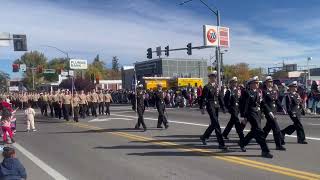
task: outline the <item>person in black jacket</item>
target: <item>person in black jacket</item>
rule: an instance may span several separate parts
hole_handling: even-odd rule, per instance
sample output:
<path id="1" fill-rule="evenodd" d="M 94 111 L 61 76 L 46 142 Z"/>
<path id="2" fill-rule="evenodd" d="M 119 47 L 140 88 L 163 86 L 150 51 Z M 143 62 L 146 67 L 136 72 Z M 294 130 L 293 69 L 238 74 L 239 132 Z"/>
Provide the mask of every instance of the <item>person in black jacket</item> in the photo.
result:
<path id="1" fill-rule="evenodd" d="M 276 149 L 283 151 L 287 149 L 283 147 L 281 143 L 282 137 L 279 125 L 275 116 L 275 112 L 277 111 L 277 106 L 281 108 L 281 104 L 278 99 L 278 95 L 277 91 L 274 90 L 273 80 L 271 76 L 267 76 L 265 82 L 265 87 L 263 91 L 263 112 L 267 120 L 266 125 L 263 129 L 266 138 L 272 128 L 275 143 L 276 145 Z"/>
<path id="2" fill-rule="evenodd" d="M 301 117 L 301 113 L 302 101 L 300 96 L 297 92 L 297 83 L 298 82 L 294 81 L 290 84 L 289 85 L 289 94 L 285 96 L 286 108 L 289 115 L 294 124 L 292 125 L 290 125 L 281 131 L 283 138 L 284 139 L 285 134 L 291 135 L 295 130 L 297 134 L 297 139 L 299 144 L 308 144 L 306 141 L 304 129 L 300 119 Z M 283 140 L 282 144 L 284 144 L 284 140 Z"/>
<path id="3" fill-rule="evenodd" d="M 24 167 L 21 163 L 16 157 L 15 159 L 15 151 L 13 148 L 9 147 L 5 147 L 3 148 L 3 152 L 2 154 L 4 159 L 0 165 L 0 179 L 3 180 L 23 179 L 27 179 L 27 176 L 26 171 Z"/>
<path id="4" fill-rule="evenodd" d="M 226 92 L 226 93 L 224 97 L 224 103 L 228 110 L 231 115 L 231 117 L 227 125 L 222 134 L 225 139 L 228 139 L 228 137 L 227 137 L 233 126 L 234 124 L 237 133 L 240 139 L 240 143 L 238 144 L 242 145 L 243 144 L 244 136 L 243 131 L 239 118 L 239 99 L 241 95 L 241 91 L 238 87 L 238 81 L 237 77 L 233 77 L 230 81 L 230 87 Z M 243 152 L 247 151 L 246 150 L 244 146 L 242 146 L 240 147 Z"/>
<path id="5" fill-rule="evenodd" d="M 134 106 L 133 108 L 134 110 L 136 105 L 137 107 L 138 121 L 135 126 L 135 129 L 139 129 L 141 124 L 145 132 L 147 129 L 147 128 L 144 121 L 143 115 L 145 110 L 144 97 L 145 93 L 143 91 L 143 85 L 141 84 L 137 86 L 137 93 L 136 91 L 137 98 L 136 98 L 132 101 L 134 102 L 133 105 Z M 137 103 L 134 101 L 137 100 Z"/>
<path id="6" fill-rule="evenodd" d="M 200 139 L 205 146 L 206 144 L 206 140 L 209 139 L 209 138 L 212 133 L 214 129 L 216 134 L 216 135 L 218 143 L 219 143 L 219 149 L 227 150 L 227 148 L 225 145 L 221 132 L 221 130 L 218 119 L 219 108 L 221 107 L 224 111 L 225 113 L 222 94 L 220 91 L 220 89 L 216 80 L 216 75 L 217 75 L 216 71 L 213 72 L 208 74 L 209 79 L 209 83 L 208 84 L 204 86 L 201 98 L 200 105 L 201 113 L 204 114 L 204 106 L 206 106 L 206 109 L 209 115 L 211 123 L 204 133 L 200 138 Z"/>
<path id="7" fill-rule="evenodd" d="M 260 145 L 262 151 L 261 156 L 267 158 L 273 158 L 273 155 L 271 154 L 266 142 L 266 139 L 263 131 L 261 128 L 261 112 L 260 108 L 262 100 L 262 97 L 258 89 L 259 85 L 259 80 L 257 76 L 252 78 L 248 81 L 249 87 L 250 85 L 249 90 L 247 90 L 244 94 L 244 98 L 243 96 L 244 102 L 243 117 L 247 119 L 247 120 L 251 125 L 251 131 L 245 136 L 244 140 L 244 144 L 240 146 L 245 146 L 249 143 L 252 138 L 255 138 L 257 143 Z"/>
<path id="8" fill-rule="evenodd" d="M 154 92 L 155 104 L 159 114 L 158 117 L 157 129 L 158 128 L 163 128 L 162 125 L 163 124 L 167 130 L 168 126 L 169 127 L 167 119 L 165 115 L 165 107 L 164 96 L 164 92 L 162 90 L 162 85 L 160 84 L 158 84 L 158 90 Z"/>

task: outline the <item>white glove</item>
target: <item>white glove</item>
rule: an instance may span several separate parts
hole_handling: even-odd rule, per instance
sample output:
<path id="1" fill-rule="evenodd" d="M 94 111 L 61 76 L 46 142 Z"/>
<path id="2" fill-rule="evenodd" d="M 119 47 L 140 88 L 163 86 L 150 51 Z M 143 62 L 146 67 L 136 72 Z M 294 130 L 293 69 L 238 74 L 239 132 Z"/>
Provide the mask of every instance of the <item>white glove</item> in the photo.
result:
<path id="1" fill-rule="evenodd" d="M 269 115 L 274 119 L 275 116 L 274 115 L 272 112 L 269 112 Z"/>

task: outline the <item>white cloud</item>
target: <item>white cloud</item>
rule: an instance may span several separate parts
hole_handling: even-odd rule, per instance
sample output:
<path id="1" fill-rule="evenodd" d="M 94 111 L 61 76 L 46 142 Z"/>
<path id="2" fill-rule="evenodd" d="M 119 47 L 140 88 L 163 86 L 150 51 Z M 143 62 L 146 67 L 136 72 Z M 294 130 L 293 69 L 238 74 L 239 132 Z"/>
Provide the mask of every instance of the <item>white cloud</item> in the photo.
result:
<path id="1" fill-rule="evenodd" d="M 120 10 L 127 10 L 123 12 L 115 11 L 111 11 L 114 7 L 105 5 L 106 12 L 93 13 L 89 10 L 70 9 L 43 3 L 34 3 L 30 4 L 14 1 L 7 1 L 0 6 L 0 17 L 3 17 L 0 26 L 1 31 L 20 33 L 26 33 L 28 37 L 29 50 L 40 50 L 46 53 L 49 57 L 62 56 L 59 52 L 40 46 L 45 44 L 59 47 L 64 50 L 69 51 L 72 57 L 92 59 L 98 54 L 109 63 L 112 57 L 116 55 L 119 57 L 122 64 L 128 64 L 146 59 L 146 49 L 150 47 L 154 48 L 161 45 L 163 47 L 169 44 L 171 48 L 185 47 L 187 43 L 192 42 L 194 46 L 202 45 L 202 24 L 208 24 L 208 19 L 198 16 L 196 12 L 189 11 L 182 9 L 171 9 L 166 7 L 162 7 L 150 1 L 130 1 Z M 309 47 L 298 42 L 283 40 L 253 30 L 252 25 L 241 22 L 235 22 L 229 21 L 231 32 L 231 47 L 229 51 L 225 56 L 225 62 L 230 63 L 246 62 L 253 66 L 260 66 L 271 65 L 285 58 L 288 58 L 293 61 L 299 61 L 305 58 L 306 54 L 313 52 L 316 59 L 320 57 L 316 50 L 320 48 L 319 46 L 315 46 Z M 205 50 L 194 50 L 192 58 L 209 58 L 209 55 L 215 52 L 211 49 Z M 0 49 L 0 54 L 4 57 L 17 57 L 21 54 L 13 53 L 11 49 Z M 171 52 L 169 57 L 187 57 L 186 52 Z"/>

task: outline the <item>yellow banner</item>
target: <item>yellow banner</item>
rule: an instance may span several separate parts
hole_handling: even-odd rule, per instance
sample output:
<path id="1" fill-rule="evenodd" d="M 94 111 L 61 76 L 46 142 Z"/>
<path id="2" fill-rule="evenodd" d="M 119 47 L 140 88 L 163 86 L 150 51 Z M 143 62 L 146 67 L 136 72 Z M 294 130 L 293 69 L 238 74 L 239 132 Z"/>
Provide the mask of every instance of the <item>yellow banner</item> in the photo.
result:
<path id="1" fill-rule="evenodd" d="M 181 87 L 188 86 L 195 87 L 197 84 L 198 88 L 200 85 L 203 86 L 203 83 L 201 78 L 178 78 L 178 86 Z"/>
<path id="2" fill-rule="evenodd" d="M 145 80 L 146 88 L 149 89 L 153 89 L 157 88 L 157 85 L 160 84 L 161 84 L 163 88 L 167 88 L 168 86 L 167 80 Z"/>

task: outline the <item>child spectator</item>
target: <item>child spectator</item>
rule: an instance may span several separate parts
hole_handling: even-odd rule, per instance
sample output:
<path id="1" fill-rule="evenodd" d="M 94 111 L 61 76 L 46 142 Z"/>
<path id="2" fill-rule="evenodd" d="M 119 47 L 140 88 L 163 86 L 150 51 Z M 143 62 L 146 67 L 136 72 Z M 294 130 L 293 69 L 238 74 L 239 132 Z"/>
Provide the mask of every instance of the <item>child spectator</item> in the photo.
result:
<path id="1" fill-rule="evenodd" d="M 3 149 L 3 153 L 2 154 L 4 159 L 0 165 L 0 179 L 3 180 L 15 180 L 26 179 L 27 177 L 26 171 L 24 167 L 21 163 L 16 157 L 15 159 L 15 150 L 12 148 L 8 147 L 4 147 Z"/>
<path id="2" fill-rule="evenodd" d="M 26 117 L 27 123 L 27 132 L 31 131 L 30 130 L 30 126 L 31 124 L 31 128 L 34 133 L 36 131 L 34 123 L 35 111 L 31 106 L 30 104 L 27 104 L 27 108 L 24 113 Z"/>

